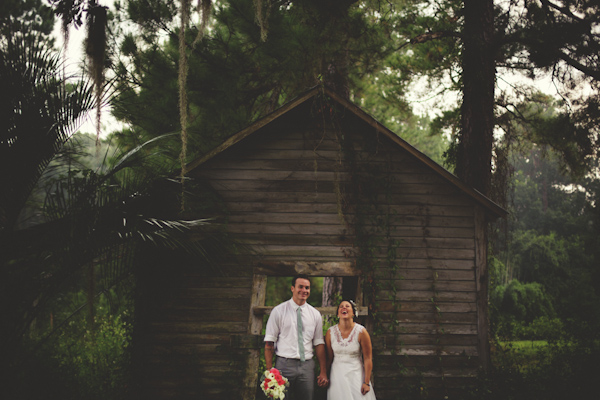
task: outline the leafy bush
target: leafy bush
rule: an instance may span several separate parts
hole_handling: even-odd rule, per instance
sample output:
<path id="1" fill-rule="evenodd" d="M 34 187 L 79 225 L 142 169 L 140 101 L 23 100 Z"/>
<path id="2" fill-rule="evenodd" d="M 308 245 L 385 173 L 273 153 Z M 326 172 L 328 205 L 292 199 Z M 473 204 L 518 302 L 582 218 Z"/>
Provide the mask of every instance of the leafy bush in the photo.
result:
<path id="1" fill-rule="evenodd" d="M 68 328 L 62 331 L 57 339 L 53 357 L 58 363 L 60 369 L 70 376 L 80 398 L 93 399 L 112 399 L 125 398 L 127 389 L 129 365 L 129 354 L 128 350 L 131 340 L 131 326 L 127 321 L 128 311 L 115 315 L 107 315 L 98 317 L 94 330 L 85 329 L 82 337 L 80 333 L 85 326 L 85 320 L 71 321 Z"/>
<path id="2" fill-rule="evenodd" d="M 531 323 L 525 326 L 521 325 L 517 327 L 516 336 L 521 339 L 532 340 L 559 340 L 564 334 L 564 323 L 558 318 L 550 318 L 546 316 L 542 316 L 537 318 Z"/>
<path id="3" fill-rule="evenodd" d="M 515 346 L 496 347 L 493 353 L 493 368 L 490 373 L 480 375 L 477 384 L 463 400 L 550 400 L 583 399 L 590 398 L 590 394 L 596 391 L 595 385 L 597 378 L 600 374 L 600 343 L 597 341 L 592 343 L 567 342 L 550 342 L 546 345 L 529 348 L 524 351 L 520 348 Z"/>
<path id="4" fill-rule="evenodd" d="M 519 335 L 524 333 L 531 334 L 530 330 L 523 330 L 537 319 L 544 317 L 550 320 L 554 319 L 556 315 L 550 298 L 546 293 L 543 286 L 537 282 L 526 283 L 522 283 L 515 279 L 511 281 L 506 285 L 500 285 L 494 288 L 491 294 L 492 311 L 491 315 L 492 319 L 492 326 L 497 335 L 504 338 L 520 338 Z M 543 321 L 538 322 L 536 326 L 542 323 L 549 324 Z"/>

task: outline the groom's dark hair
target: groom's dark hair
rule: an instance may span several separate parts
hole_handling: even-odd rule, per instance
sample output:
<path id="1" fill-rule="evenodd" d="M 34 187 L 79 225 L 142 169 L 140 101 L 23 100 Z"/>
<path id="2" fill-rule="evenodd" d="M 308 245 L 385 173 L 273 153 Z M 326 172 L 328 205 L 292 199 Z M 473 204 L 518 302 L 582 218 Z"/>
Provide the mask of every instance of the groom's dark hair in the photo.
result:
<path id="1" fill-rule="evenodd" d="M 304 274 L 300 274 L 300 275 L 295 276 L 292 281 L 292 285 L 294 288 L 297 280 L 298 279 L 304 279 L 309 281 L 310 283 L 310 279 L 308 275 Z"/>

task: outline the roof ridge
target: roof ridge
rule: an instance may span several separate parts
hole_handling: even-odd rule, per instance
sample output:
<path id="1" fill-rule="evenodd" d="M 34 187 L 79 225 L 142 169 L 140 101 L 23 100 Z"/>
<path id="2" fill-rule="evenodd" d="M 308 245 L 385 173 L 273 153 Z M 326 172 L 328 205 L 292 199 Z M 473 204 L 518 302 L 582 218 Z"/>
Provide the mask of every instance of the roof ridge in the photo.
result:
<path id="1" fill-rule="evenodd" d="M 439 175 L 484 206 L 497 217 L 506 216 L 508 212 L 484 194 L 466 184 L 456 176 L 443 167 L 378 121 L 366 111 L 352 101 L 341 96 L 324 84 L 318 84 L 283 105 L 269 114 L 230 136 L 214 149 L 186 165 L 186 171 L 191 171 L 252 134 L 276 119 L 282 116 L 305 102 L 320 93 L 325 94 L 369 125 L 373 127 L 421 161 Z"/>

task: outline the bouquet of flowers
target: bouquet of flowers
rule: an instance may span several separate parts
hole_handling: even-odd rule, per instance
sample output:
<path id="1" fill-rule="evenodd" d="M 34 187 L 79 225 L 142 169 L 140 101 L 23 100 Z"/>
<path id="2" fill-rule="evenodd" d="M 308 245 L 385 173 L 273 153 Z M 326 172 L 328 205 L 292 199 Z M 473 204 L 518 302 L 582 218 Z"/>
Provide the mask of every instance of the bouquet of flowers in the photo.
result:
<path id="1" fill-rule="evenodd" d="M 282 376 L 279 370 L 273 368 L 264 372 L 262 380 L 261 387 L 266 396 L 270 398 L 282 400 L 285 398 L 285 392 L 289 384 L 288 379 Z"/>

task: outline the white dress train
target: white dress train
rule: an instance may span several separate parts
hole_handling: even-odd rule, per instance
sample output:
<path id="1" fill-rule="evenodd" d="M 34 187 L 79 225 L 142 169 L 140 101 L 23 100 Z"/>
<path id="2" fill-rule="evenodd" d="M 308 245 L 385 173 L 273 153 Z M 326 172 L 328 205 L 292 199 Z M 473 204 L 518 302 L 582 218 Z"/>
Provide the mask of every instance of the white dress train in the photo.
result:
<path id="1" fill-rule="evenodd" d="M 358 340 L 359 334 L 366 328 L 356 323 L 347 338 L 343 339 L 337 324 L 329 329 L 332 347 L 334 355 L 330 373 L 330 384 L 327 393 L 327 400 L 376 400 L 373 387 L 364 397 L 361 392 L 361 387 L 364 380 L 364 369 L 361 349 Z"/>

